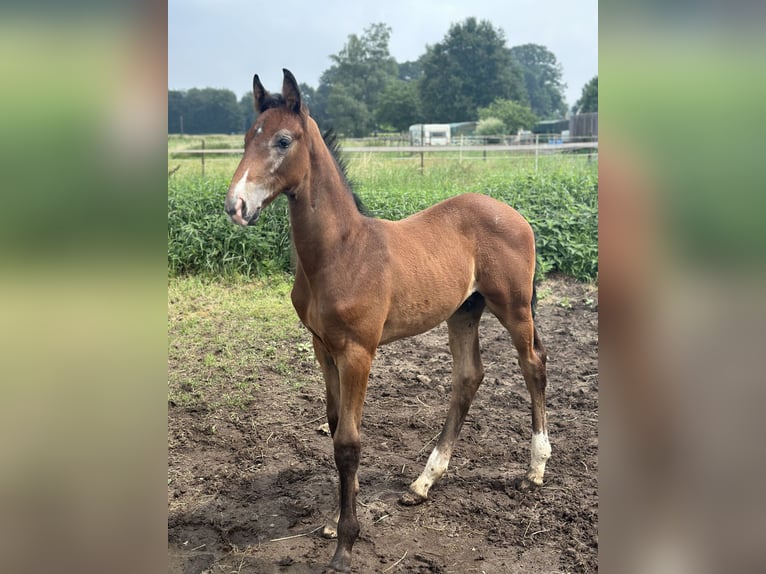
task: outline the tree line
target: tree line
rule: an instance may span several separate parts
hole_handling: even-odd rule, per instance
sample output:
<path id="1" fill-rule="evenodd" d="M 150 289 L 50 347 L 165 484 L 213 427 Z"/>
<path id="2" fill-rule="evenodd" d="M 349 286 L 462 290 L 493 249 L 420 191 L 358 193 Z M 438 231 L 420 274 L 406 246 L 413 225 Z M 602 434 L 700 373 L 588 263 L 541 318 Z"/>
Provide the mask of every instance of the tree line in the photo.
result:
<path id="1" fill-rule="evenodd" d="M 563 118 L 568 110 L 563 91 L 562 67 L 552 52 L 542 45 L 530 44 L 508 47 L 504 32 L 487 21 L 470 18 L 452 25 L 442 41 L 426 47 L 426 51 L 418 60 L 399 63 L 391 56 L 388 47 L 392 29 L 385 23 L 370 24 L 361 35 L 351 34 L 341 51 L 330 56 L 333 64 L 323 72 L 316 88 L 302 83 L 300 88 L 314 118 L 323 129 L 331 127 L 347 137 L 361 137 L 377 132 L 402 132 L 415 123 L 445 123 L 480 120 L 479 129 L 489 133 L 515 133 L 520 129 L 529 129 L 540 120 Z M 225 89 L 193 88 L 186 91 L 168 90 L 168 132 L 193 134 L 214 133 L 240 133 L 246 131 L 254 120 L 252 93 L 248 92 L 238 100 L 234 92 Z M 574 113 L 597 111 L 597 75 L 583 89 L 583 94 L 570 110 Z"/>

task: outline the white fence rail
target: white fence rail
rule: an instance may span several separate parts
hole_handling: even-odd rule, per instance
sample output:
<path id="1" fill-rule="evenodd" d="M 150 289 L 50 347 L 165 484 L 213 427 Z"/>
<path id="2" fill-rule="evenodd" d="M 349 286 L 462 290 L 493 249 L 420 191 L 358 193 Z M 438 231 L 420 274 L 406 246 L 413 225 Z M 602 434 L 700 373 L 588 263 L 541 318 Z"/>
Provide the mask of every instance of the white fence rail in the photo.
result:
<path id="1" fill-rule="evenodd" d="M 462 158 L 462 153 L 481 152 L 483 158 L 487 159 L 487 153 L 504 153 L 509 155 L 530 156 L 534 154 L 535 158 L 535 170 L 537 170 L 539 156 L 581 150 L 593 150 L 594 155 L 598 153 L 598 141 L 586 141 L 559 143 L 541 142 L 537 137 L 535 142 L 527 143 L 501 144 L 472 144 L 462 145 L 456 142 L 450 145 L 428 146 L 398 145 L 376 146 L 345 146 L 341 147 L 343 154 L 370 154 L 385 153 L 390 155 L 403 154 L 411 155 L 420 154 L 421 171 L 424 166 L 425 154 L 456 153 Z M 240 155 L 244 154 L 244 149 L 205 149 L 203 139 L 203 149 L 181 149 L 168 151 L 168 158 L 186 155 L 200 156 L 201 161 L 202 175 L 205 176 L 205 160 L 206 156 L 223 155 Z"/>
<path id="2" fill-rule="evenodd" d="M 360 146 L 342 147 L 342 153 L 440 153 L 461 151 L 466 152 L 522 152 L 526 154 L 533 153 L 537 151 L 544 152 L 583 149 L 598 149 L 598 141 L 592 142 L 576 142 L 556 144 L 541 143 L 537 144 L 522 144 L 506 145 L 502 144 L 426 146 Z M 169 151 L 169 156 L 186 154 L 201 155 L 240 155 L 244 153 L 244 149 L 187 149 Z"/>

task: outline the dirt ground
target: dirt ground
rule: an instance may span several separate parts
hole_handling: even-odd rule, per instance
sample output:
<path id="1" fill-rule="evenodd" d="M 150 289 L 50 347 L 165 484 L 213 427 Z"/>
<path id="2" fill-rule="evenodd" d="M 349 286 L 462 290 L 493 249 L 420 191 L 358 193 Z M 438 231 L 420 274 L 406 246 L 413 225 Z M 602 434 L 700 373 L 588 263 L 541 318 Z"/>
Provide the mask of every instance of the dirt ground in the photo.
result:
<path id="1" fill-rule="evenodd" d="M 448 471 L 423 505 L 412 507 L 399 506 L 396 499 L 420 473 L 445 420 L 450 384 L 450 358 L 445 325 L 428 333 L 380 348 L 373 366 L 364 413 L 358 513 L 362 530 L 353 552 L 353 572 L 462 573 L 510 573 L 597 572 L 598 554 L 598 292 L 593 286 L 555 277 L 539 285 L 538 327 L 548 351 L 548 383 L 547 402 L 552 456 L 547 466 L 544 487 L 531 493 L 517 492 L 513 482 L 528 469 L 531 428 L 530 402 L 508 334 L 488 311 L 483 317 L 480 334 L 486 375 L 458 441 Z M 322 539 L 319 528 L 334 514 L 337 483 L 330 438 L 317 430 L 324 421 L 324 391 L 318 368 L 307 363 L 305 368 L 316 372 L 316 384 L 295 390 L 276 373 L 260 385 L 258 400 L 246 409 L 214 409 L 204 406 L 168 406 L 168 531 L 169 573 L 223 573 L 322 573 L 335 548 L 335 541 Z"/>

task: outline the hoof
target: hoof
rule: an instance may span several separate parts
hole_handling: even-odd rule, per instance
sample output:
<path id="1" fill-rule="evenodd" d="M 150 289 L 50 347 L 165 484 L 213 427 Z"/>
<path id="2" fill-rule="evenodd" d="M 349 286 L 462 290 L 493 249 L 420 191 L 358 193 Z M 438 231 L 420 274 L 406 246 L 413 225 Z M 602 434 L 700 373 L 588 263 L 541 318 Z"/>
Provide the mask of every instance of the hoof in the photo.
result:
<path id="1" fill-rule="evenodd" d="M 426 501 L 428 497 L 424 497 L 409 490 L 404 492 L 399 499 L 399 504 L 406 506 L 414 506 L 419 505 Z"/>
<path id="2" fill-rule="evenodd" d="M 527 477 L 522 478 L 517 478 L 515 481 L 515 487 L 517 491 L 524 492 L 530 492 L 535 490 L 542 486 L 542 483 L 538 484 L 534 482 Z"/>
<path id="3" fill-rule="evenodd" d="M 342 572 L 342 573 L 351 572 L 351 568 L 350 566 L 351 560 L 350 553 L 342 550 L 338 550 L 329 565 L 325 572 L 329 573 Z"/>
<path id="4" fill-rule="evenodd" d="M 330 539 L 337 539 L 338 534 L 337 533 L 337 528 L 332 525 L 326 525 L 323 529 L 321 534 L 323 538 Z"/>
<path id="5" fill-rule="evenodd" d="M 324 570 L 324 574 L 329 574 L 344 573 L 351 572 L 350 566 L 349 568 L 347 568 L 343 569 L 343 567 L 337 568 L 333 566 L 331 564 Z"/>
<path id="6" fill-rule="evenodd" d="M 324 571 L 324 574 L 335 574 L 341 572 L 345 573 L 347 572 L 351 572 L 350 567 L 346 569 L 338 568 L 334 567 L 331 563 Z"/>

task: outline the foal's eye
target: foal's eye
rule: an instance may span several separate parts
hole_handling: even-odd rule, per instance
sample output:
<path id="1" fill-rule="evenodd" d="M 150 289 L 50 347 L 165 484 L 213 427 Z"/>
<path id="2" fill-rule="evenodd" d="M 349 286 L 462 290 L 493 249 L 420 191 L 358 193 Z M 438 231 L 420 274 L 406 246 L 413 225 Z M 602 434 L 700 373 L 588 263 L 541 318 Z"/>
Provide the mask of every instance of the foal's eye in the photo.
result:
<path id="1" fill-rule="evenodd" d="M 285 150 L 290 146 L 291 142 L 290 138 L 289 138 L 285 136 L 281 136 L 277 141 L 277 145 L 280 149 Z"/>

